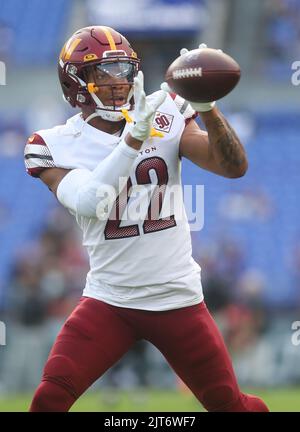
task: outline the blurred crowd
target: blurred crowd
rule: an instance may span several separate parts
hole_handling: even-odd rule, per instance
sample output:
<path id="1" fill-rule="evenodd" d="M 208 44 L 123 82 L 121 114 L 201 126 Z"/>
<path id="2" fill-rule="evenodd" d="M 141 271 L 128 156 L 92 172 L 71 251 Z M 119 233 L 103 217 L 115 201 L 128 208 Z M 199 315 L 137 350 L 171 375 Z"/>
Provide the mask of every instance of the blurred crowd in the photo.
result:
<path id="1" fill-rule="evenodd" d="M 3 352 L 0 370 L 2 372 L 0 382 L 6 391 L 25 390 L 32 387 L 39 379 L 43 364 L 55 337 L 64 320 L 74 308 L 80 297 L 88 268 L 87 256 L 81 246 L 79 234 L 70 216 L 65 211 L 55 208 L 50 215 L 47 225 L 37 239 L 27 244 L 18 251 L 9 286 L 7 291 L 8 295 L 4 318 L 7 328 L 7 349 Z"/>
<path id="2" fill-rule="evenodd" d="M 300 4 L 299 0 L 266 0 L 266 6 L 264 27 L 265 35 L 263 35 L 264 53 L 264 59 L 267 68 L 266 72 L 274 78 L 285 79 L 289 73 L 289 68 L 292 62 L 299 59 L 300 41 Z"/>

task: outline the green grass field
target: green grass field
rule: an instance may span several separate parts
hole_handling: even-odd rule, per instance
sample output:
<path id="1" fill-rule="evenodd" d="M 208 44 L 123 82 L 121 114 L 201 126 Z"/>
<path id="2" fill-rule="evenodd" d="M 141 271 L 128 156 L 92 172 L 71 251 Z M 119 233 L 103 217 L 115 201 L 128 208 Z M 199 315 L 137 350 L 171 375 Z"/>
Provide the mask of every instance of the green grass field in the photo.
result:
<path id="1" fill-rule="evenodd" d="M 151 390 L 143 391 L 111 391 L 102 388 L 101 391 L 88 393 L 77 401 L 71 411 L 91 412 L 108 411 L 123 412 L 140 411 L 150 412 L 187 411 L 203 411 L 194 396 L 188 393 L 181 393 L 174 391 Z M 253 390 L 246 389 L 245 391 L 255 394 L 263 398 L 269 407 L 271 411 L 300 411 L 300 388 L 288 388 L 282 389 L 261 390 L 257 389 Z M 32 395 L 18 395 L 18 396 L 6 398 L 0 397 L 0 412 L 8 412 L 27 411 Z"/>

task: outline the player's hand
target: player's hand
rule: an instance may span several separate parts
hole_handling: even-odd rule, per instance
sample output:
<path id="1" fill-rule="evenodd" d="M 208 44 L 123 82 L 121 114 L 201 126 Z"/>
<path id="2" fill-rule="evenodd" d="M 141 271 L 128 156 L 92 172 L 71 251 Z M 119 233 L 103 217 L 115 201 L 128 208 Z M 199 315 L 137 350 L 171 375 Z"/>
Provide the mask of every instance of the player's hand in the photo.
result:
<path id="1" fill-rule="evenodd" d="M 135 112 L 135 124 L 130 132 L 132 137 L 140 141 L 144 141 L 150 136 L 152 125 L 153 120 L 155 113 L 158 108 L 164 101 L 167 95 L 165 91 L 161 90 L 151 95 L 146 97 L 144 89 L 144 77 L 142 71 L 139 71 L 137 75 L 134 79 L 134 90 Z"/>
<path id="2" fill-rule="evenodd" d="M 180 51 L 180 55 L 183 55 L 189 52 L 189 50 L 185 48 L 182 48 Z M 199 50 L 207 48 L 207 45 L 205 43 L 201 43 L 198 47 L 198 49 L 201 49 Z M 216 50 L 222 52 L 224 52 L 220 49 Z"/>
<path id="3" fill-rule="evenodd" d="M 206 112 L 212 110 L 215 105 L 216 101 L 211 102 L 203 103 L 192 102 L 187 100 L 186 102 L 187 102 L 191 105 L 194 110 L 201 113 L 202 112 Z M 161 85 L 161 89 L 169 93 L 173 92 L 170 88 L 168 84 L 164 81 Z M 189 50 L 183 47 L 180 51 L 180 55 L 183 55 L 189 52 Z M 198 48 L 201 49 L 207 48 L 207 44 L 201 43 Z M 221 51 L 223 50 L 218 50 Z"/>

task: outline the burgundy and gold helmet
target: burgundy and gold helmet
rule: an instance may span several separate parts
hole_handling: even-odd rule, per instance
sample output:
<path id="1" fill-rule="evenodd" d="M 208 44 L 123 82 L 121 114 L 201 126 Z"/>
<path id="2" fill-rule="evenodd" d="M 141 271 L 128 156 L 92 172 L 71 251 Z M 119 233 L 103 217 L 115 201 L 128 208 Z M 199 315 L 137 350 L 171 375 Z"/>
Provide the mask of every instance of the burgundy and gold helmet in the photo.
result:
<path id="1" fill-rule="evenodd" d="M 109 121 L 118 121 L 124 118 L 120 110 L 125 109 L 129 111 L 133 109 L 133 80 L 138 71 L 140 61 L 126 38 L 112 28 L 101 26 L 93 26 L 83 28 L 75 32 L 64 45 L 60 54 L 58 66 L 59 77 L 65 100 L 69 102 L 72 107 L 80 107 L 87 106 L 91 107 L 91 111 Z M 114 104 L 107 106 L 103 105 L 99 97 L 95 94 L 99 89 L 95 82 L 87 80 L 87 72 L 91 66 L 101 69 L 109 76 L 126 78 L 130 89 L 127 99 L 122 106 L 114 101 L 114 96 L 112 99 Z M 111 87 L 112 95 L 114 94 L 112 84 L 104 84 Z"/>

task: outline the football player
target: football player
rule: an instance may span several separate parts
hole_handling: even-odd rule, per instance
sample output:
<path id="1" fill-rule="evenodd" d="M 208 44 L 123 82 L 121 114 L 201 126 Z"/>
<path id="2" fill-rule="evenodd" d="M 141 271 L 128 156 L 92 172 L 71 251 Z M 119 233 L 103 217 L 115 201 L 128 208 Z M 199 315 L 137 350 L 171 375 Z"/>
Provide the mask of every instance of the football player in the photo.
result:
<path id="1" fill-rule="evenodd" d="M 139 58 L 125 37 L 110 27 L 94 26 L 78 30 L 65 44 L 60 54 L 58 68 L 60 82 L 65 100 L 82 111 L 62 125 L 34 133 L 28 140 L 25 150 L 25 165 L 30 175 L 41 179 L 56 196 L 59 202 L 73 214 L 83 233 L 83 244 L 89 252 L 90 268 L 81 300 L 60 331 L 45 366 L 41 382 L 35 393 L 30 411 L 67 411 L 86 389 L 125 354 L 137 340 L 147 340 L 158 348 L 174 370 L 208 411 L 268 411 L 266 405 L 257 397 L 245 394 L 240 391 L 224 341 L 204 303 L 200 277 L 200 269 L 192 257 L 190 233 L 186 215 L 178 215 L 164 204 L 168 187 L 181 185 L 180 166 L 182 157 L 186 157 L 203 169 L 231 178 L 243 176 L 248 168 L 244 149 L 235 133 L 214 103 L 190 104 L 179 96 L 160 90 L 146 97 Z M 122 218 L 133 201 L 146 209 L 145 215 L 138 220 L 130 217 Z M 194 119 L 199 112 L 208 131 L 201 131 Z M 120 177 L 126 181 L 118 191 Z M 139 194 L 134 194 L 139 186 L 143 186 Z M 107 190 L 117 191 L 115 196 Z"/>

